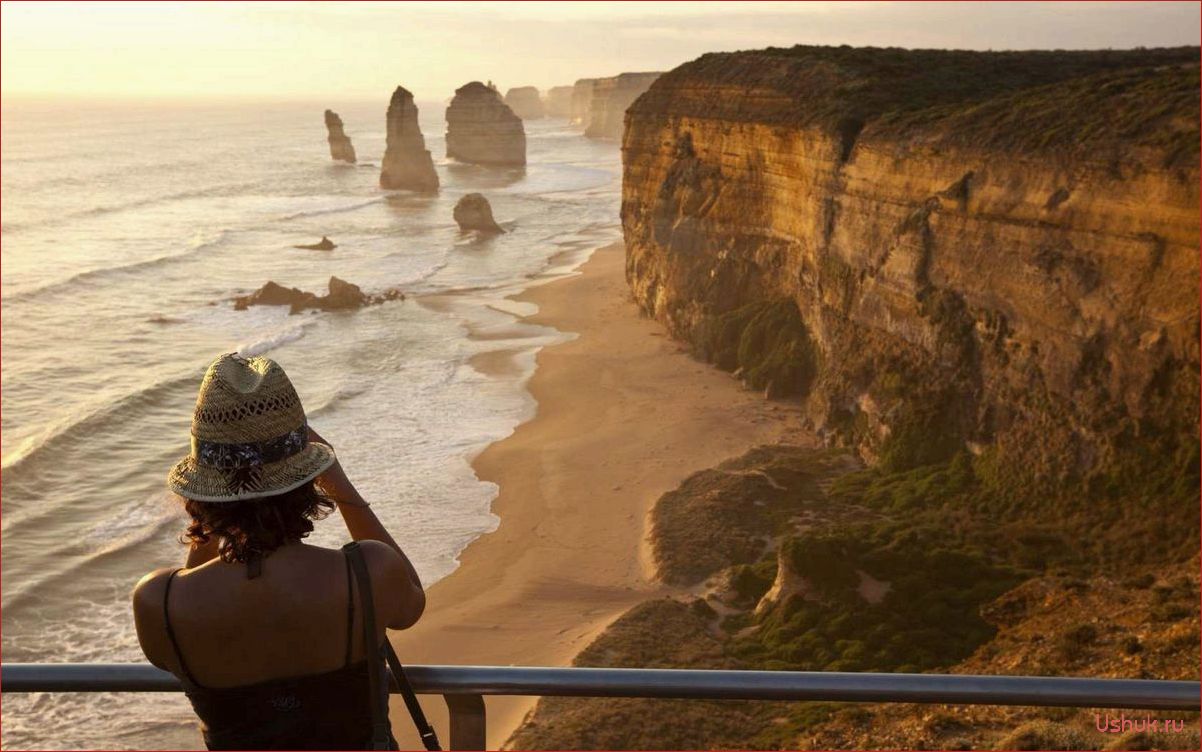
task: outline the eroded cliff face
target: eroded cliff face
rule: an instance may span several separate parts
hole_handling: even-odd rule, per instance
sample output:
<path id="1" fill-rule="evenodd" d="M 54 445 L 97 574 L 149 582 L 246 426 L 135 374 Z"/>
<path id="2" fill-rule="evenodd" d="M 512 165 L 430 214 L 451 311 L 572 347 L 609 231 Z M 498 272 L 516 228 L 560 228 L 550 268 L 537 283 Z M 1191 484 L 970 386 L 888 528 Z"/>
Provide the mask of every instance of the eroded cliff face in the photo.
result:
<path id="1" fill-rule="evenodd" d="M 601 139 L 621 139 L 626 110 L 638 97 L 644 93 L 661 74 L 660 72 L 641 72 L 639 73 L 624 73 L 614 77 L 593 80 L 586 119 L 585 137 Z"/>
<path id="2" fill-rule="evenodd" d="M 436 192 L 439 187 L 439 180 L 418 123 L 418 112 L 411 93 L 399 85 L 392 94 L 386 116 L 386 149 L 382 162 L 380 186 L 386 189 L 405 189 L 423 192 Z"/>
<path id="3" fill-rule="evenodd" d="M 593 89 L 598 80 L 593 78 L 577 79 L 572 88 L 569 117 L 572 123 L 578 125 L 587 125 L 593 93 Z"/>
<path id="4" fill-rule="evenodd" d="M 570 118 L 572 114 L 572 99 L 574 86 L 557 86 L 550 89 L 546 92 L 544 104 L 545 114 L 549 117 L 557 117 Z"/>
<path id="5" fill-rule="evenodd" d="M 520 166 L 526 164 L 526 142 L 522 120 L 505 103 L 495 89 L 480 82 L 471 82 L 458 89 L 446 111 L 447 131 L 446 138 L 447 156 L 461 162 L 486 165 Z"/>
<path id="6" fill-rule="evenodd" d="M 629 285 L 642 308 L 711 357 L 715 341 L 733 336 L 740 351 L 771 346 L 773 332 L 753 332 L 739 312 L 771 300 L 795 302 L 809 347 L 791 347 L 781 358 L 810 360 L 786 390 L 803 393 L 816 428 L 833 442 L 855 445 L 867 459 L 902 467 L 939 460 L 967 447 L 1002 473 L 1121 487 L 1149 469 L 1197 461 L 1199 348 L 1198 49 L 1092 53 L 979 53 L 801 48 L 706 56 L 664 75 L 629 110 L 623 142 L 623 215 Z"/>
<path id="7" fill-rule="evenodd" d="M 545 116 L 544 105 L 537 88 L 532 86 L 510 88 L 506 93 L 504 100 L 506 105 L 523 120 L 538 119 Z"/>
<path id="8" fill-rule="evenodd" d="M 332 159 L 336 161 L 342 161 L 350 163 L 356 163 L 356 155 L 350 138 L 345 134 L 343 123 L 339 115 L 331 110 L 326 109 L 324 113 L 324 121 L 327 128 L 327 138 Z"/>

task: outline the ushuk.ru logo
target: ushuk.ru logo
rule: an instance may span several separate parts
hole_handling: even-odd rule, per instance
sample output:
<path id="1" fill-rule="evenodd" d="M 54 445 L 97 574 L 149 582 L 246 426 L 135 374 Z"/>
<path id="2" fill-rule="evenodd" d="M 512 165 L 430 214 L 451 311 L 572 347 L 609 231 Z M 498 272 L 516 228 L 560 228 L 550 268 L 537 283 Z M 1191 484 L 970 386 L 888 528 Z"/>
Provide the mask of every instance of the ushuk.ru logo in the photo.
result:
<path id="1" fill-rule="evenodd" d="M 1139 732 L 1164 732 L 1179 733 L 1186 730 L 1186 720 L 1152 718 L 1146 715 L 1141 718 L 1129 718 L 1124 712 L 1114 717 L 1108 713 L 1104 715 L 1095 713 L 1095 726 L 1098 731 L 1105 733 L 1124 733 L 1132 731 Z"/>

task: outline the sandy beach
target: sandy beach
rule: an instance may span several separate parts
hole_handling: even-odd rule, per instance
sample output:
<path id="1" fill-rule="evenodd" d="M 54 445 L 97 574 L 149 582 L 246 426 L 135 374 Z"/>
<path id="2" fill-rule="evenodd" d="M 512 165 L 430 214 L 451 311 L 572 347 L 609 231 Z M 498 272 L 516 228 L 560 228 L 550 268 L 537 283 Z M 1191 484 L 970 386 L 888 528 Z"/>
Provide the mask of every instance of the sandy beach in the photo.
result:
<path id="1" fill-rule="evenodd" d="M 492 509 L 500 518 L 499 528 L 465 548 L 459 569 L 429 589 L 427 611 L 416 628 L 391 635 L 403 662 L 433 664 L 562 666 L 625 609 L 667 590 L 657 584 L 645 541 L 647 514 L 656 499 L 691 474 L 762 443 L 777 441 L 796 430 L 793 409 L 748 391 L 727 374 L 692 359 L 657 323 L 640 315 L 625 286 L 623 246 L 616 244 L 598 249 L 578 274 L 533 288 L 516 299 L 539 306 L 528 321 L 579 334 L 574 340 L 542 349 L 528 387 L 538 403 L 537 415 L 507 438 L 488 447 L 473 464 L 479 478 L 500 486 Z M 532 708 L 537 698 L 487 698 L 489 748 L 500 748 Z M 391 718 L 402 748 L 421 748 L 402 702 L 394 697 Z M 449 741 L 444 702 L 434 696 L 422 699 L 445 744 Z M 478 358 L 472 365 L 486 373 L 511 370 L 510 353 L 503 351 Z"/>

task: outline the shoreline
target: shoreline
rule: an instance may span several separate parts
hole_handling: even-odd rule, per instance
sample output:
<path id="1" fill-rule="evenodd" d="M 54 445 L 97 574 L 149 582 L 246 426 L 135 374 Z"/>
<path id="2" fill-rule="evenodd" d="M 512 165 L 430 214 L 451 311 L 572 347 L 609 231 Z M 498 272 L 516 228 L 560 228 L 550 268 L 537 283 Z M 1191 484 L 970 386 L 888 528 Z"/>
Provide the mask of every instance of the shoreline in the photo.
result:
<path id="1" fill-rule="evenodd" d="M 431 664 L 564 666 L 614 619 L 642 600 L 676 592 L 656 582 L 647 542 L 647 516 L 656 499 L 691 474 L 760 445 L 798 433 L 797 407 L 767 401 L 721 371 L 693 359 L 654 321 L 643 317 L 631 299 L 624 279 L 624 247 L 616 243 L 596 249 L 578 271 L 526 289 L 509 300 L 537 307 L 537 313 L 518 317 L 522 323 L 551 327 L 568 336 L 537 351 L 535 371 L 525 386 L 537 404 L 536 413 L 507 437 L 486 447 L 471 463 L 479 479 L 499 486 L 491 511 L 500 518 L 497 529 L 474 540 L 459 555 L 459 567 L 429 588 L 427 612 L 413 629 L 390 633 L 403 662 Z M 502 746 L 538 700 L 532 697 L 492 697 L 487 700 L 489 749 Z M 509 348 L 473 356 L 471 365 L 486 374 L 513 375 L 516 350 Z M 402 701 L 392 698 L 393 730 L 403 748 L 421 748 Z M 445 704 L 435 695 L 421 701 L 444 742 L 448 741 Z"/>

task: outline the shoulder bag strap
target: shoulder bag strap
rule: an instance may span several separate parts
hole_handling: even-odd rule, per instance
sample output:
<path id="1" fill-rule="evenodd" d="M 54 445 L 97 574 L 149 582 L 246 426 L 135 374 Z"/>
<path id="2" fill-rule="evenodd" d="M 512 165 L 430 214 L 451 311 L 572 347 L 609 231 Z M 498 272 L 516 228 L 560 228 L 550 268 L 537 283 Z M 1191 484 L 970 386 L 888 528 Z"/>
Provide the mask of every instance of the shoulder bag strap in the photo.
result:
<path id="1" fill-rule="evenodd" d="M 375 639 L 375 616 L 371 583 L 362 550 L 356 541 L 343 546 L 343 553 L 348 558 L 357 583 L 360 595 L 365 657 L 368 667 L 370 697 L 369 702 L 372 724 L 371 750 L 397 750 L 388 720 L 387 697 L 383 684 L 382 668 L 380 664 L 378 648 Z"/>
<path id="2" fill-rule="evenodd" d="M 425 749 L 431 752 L 441 750 L 440 744 L 435 731 L 426 718 L 401 663 L 390 642 L 386 636 L 384 644 L 385 654 L 395 680 L 414 722 Z"/>
<path id="3" fill-rule="evenodd" d="M 383 645 L 386 658 L 396 684 L 409 711 L 426 751 L 435 752 L 441 749 L 436 733 L 424 714 L 413 689 L 404 671 L 403 667 L 386 634 Z M 360 590 L 367 593 L 367 597 L 363 602 L 364 614 L 370 613 L 374 623 L 370 591 L 370 583 L 362 550 L 356 542 L 343 547 L 349 557 L 356 575 L 361 583 L 368 582 L 367 588 L 360 584 Z M 374 669 L 371 676 L 376 677 Z M 374 697 L 377 690 L 373 689 Z"/>

